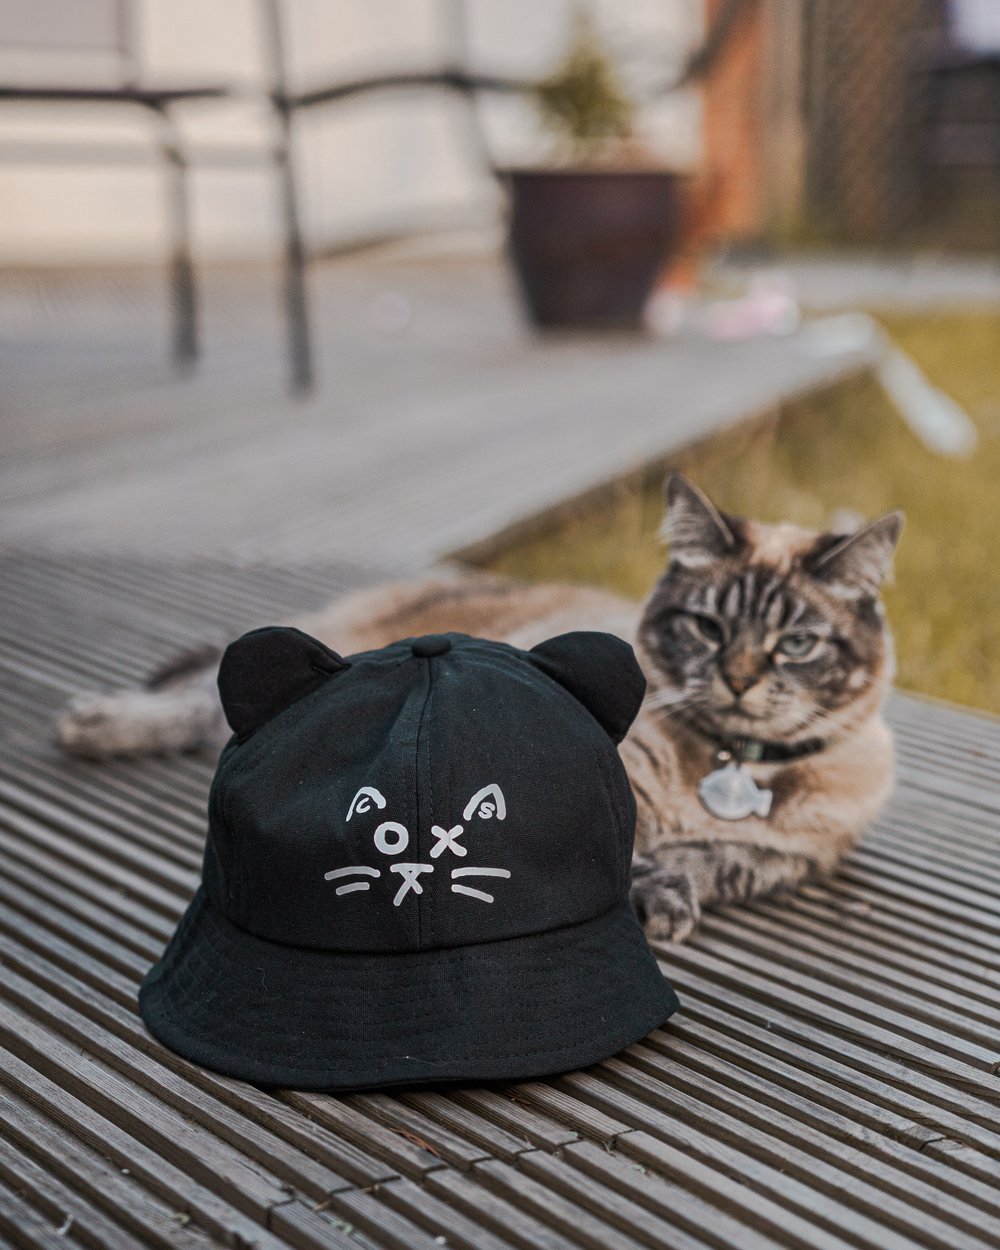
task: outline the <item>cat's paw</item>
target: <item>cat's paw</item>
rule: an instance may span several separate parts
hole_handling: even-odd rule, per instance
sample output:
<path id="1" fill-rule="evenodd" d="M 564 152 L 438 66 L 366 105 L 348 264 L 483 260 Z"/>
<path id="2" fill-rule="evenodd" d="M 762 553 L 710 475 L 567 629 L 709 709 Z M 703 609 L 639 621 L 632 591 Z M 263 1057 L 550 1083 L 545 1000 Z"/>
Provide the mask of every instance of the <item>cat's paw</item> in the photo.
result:
<path id="1" fill-rule="evenodd" d="M 701 908 L 695 883 L 691 877 L 660 867 L 635 864 L 633 872 L 631 900 L 637 916 L 649 940 L 678 943 L 685 940 L 697 926 L 701 916 Z"/>
<path id="2" fill-rule="evenodd" d="M 56 721 L 56 739 L 63 749 L 72 754 L 96 758 L 101 758 L 115 753 L 121 714 L 120 698 L 115 695 L 104 695 L 93 693 L 74 695 Z"/>
<path id="3" fill-rule="evenodd" d="M 56 722 L 56 740 L 70 754 L 97 759 L 134 756 L 195 749 L 225 738 L 222 709 L 214 692 L 195 686 L 171 690 L 127 690 L 105 694 L 75 695 Z"/>

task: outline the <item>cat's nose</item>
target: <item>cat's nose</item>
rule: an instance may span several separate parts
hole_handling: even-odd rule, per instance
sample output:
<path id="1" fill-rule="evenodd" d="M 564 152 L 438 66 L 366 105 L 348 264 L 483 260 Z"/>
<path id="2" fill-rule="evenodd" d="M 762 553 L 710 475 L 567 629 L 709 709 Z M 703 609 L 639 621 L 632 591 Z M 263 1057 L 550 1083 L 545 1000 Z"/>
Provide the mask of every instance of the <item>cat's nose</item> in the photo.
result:
<path id="1" fill-rule="evenodd" d="M 722 676 L 729 689 L 739 698 L 760 681 L 762 674 L 755 664 L 743 660 L 724 665 L 722 669 Z"/>

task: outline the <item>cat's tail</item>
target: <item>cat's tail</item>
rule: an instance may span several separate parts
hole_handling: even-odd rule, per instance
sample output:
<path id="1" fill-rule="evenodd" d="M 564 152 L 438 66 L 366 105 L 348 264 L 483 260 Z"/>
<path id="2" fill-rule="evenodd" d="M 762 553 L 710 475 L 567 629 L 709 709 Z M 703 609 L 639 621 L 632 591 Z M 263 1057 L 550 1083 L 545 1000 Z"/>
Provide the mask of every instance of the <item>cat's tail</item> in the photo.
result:
<path id="1" fill-rule="evenodd" d="M 228 735 L 215 681 L 221 649 L 206 647 L 181 655 L 151 676 L 144 688 L 128 689 L 107 694 L 87 693 L 74 697 L 57 719 L 56 733 L 59 744 L 70 754 L 96 759 L 170 753 L 207 747 L 221 747 Z"/>

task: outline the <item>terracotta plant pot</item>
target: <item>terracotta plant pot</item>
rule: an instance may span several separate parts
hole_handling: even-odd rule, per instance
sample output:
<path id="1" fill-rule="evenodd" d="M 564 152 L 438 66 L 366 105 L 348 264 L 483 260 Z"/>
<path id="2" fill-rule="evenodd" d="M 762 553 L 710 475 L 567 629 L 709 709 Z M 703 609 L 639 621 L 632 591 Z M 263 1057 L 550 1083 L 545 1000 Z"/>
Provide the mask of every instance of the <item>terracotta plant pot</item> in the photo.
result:
<path id="1" fill-rule="evenodd" d="M 638 328 L 657 277 L 679 241 L 684 176 L 664 170 L 550 170 L 516 169 L 506 171 L 511 203 L 509 237 L 510 252 L 532 320 L 540 326 Z"/>

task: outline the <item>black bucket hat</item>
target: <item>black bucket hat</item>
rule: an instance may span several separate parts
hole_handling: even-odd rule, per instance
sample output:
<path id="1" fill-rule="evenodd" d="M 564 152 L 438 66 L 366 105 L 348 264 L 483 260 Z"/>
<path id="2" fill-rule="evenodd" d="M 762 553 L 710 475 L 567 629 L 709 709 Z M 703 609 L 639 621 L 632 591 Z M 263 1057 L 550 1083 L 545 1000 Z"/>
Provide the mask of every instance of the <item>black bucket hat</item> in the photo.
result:
<path id="1" fill-rule="evenodd" d="M 247 634 L 227 648 L 218 676 L 222 699 L 234 735 L 222 754 L 211 792 L 203 881 L 160 961 L 141 984 L 139 1009 L 151 1032 L 174 1051 L 217 1071 L 265 1085 L 341 1091 L 420 1082 L 532 1078 L 595 1063 L 642 1037 L 676 1010 L 676 997 L 658 969 L 627 900 L 636 806 L 616 748 L 638 710 L 646 685 L 630 647 L 608 634 L 580 632 L 557 637 L 528 651 L 452 633 L 409 640 L 345 660 L 298 629 L 270 627 Z"/>

